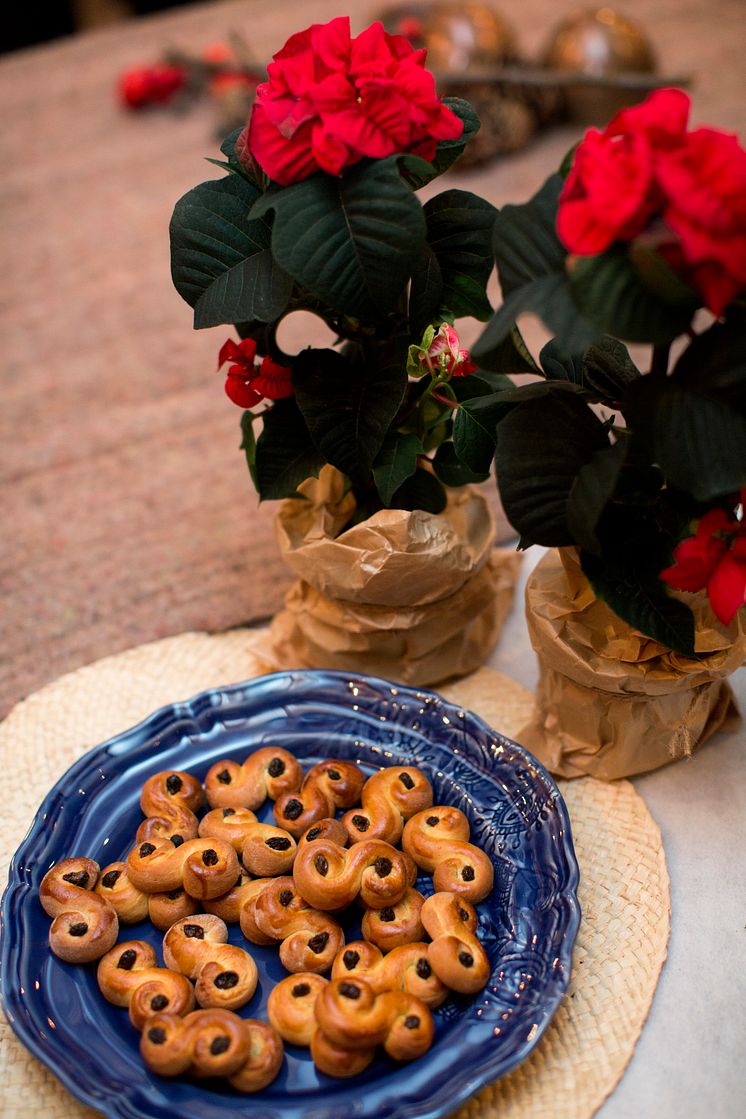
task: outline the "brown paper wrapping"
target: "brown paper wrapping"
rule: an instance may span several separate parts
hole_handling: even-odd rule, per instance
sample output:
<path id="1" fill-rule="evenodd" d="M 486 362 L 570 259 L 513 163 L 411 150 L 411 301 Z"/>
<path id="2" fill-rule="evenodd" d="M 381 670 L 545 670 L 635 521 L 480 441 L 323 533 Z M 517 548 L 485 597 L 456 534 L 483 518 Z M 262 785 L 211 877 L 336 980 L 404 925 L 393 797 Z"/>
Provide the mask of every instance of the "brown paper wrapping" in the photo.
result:
<path id="1" fill-rule="evenodd" d="M 725 678 L 745 661 L 746 641 L 742 618 L 727 629 L 715 620 L 704 595 L 684 596 L 696 618 L 695 659 L 677 654 L 627 625 L 593 594 L 572 548 L 549 552 L 535 568 L 526 587 L 526 612 L 530 639 L 539 659 L 540 677 L 533 716 L 517 737 L 553 773 L 563 778 L 590 775 L 608 781 L 652 770 L 691 753 L 722 725 L 739 716 Z"/>
<path id="2" fill-rule="evenodd" d="M 453 676 L 466 674 L 483 664 L 493 646 L 513 600 L 521 557 L 510 549 L 493 549 L 495 520 L 484 494 L 469 486 L 451 493 L 446 511 L 437 516 L 420 511 L 384 510 L 340 533 L 354 509 L 354 499 L 343 491 L 343 478 L 327 466 L 319 477 L 300 486 L 306 500 L 293 499 L 283 502 L 275 525 L 282 557 L 300 577 L 285 597 L 285 608 L 274 618 L 264 653 L 276 668 L 307 667 L 340 669 L 379 675 L 409 684 L 431 685 Z"/>

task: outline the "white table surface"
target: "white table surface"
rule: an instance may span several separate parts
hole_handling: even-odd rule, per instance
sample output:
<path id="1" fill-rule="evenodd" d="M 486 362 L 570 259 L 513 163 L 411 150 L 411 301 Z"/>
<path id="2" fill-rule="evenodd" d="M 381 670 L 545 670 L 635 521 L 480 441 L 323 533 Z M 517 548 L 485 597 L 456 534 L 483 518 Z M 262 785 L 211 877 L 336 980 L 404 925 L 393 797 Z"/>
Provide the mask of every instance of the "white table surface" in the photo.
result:
<path id="1" fill-rule="evenodd" d="M 734 732 L 716 735 L 692 757 L 632 780 L 662 831 L 671 883 L 671 928 L 669 950 L 647 1022 L 621 1082 L 597 1114 L 598 1119 L 741 1119 L 746 1113 L 746 732 L 743 726 Z M 535 547 L 525 554 L 520 586 L 514 607 L 488 665 L 533 689 L 538 679 L 537 661 L 528 639 L 523 608 L 523 591 L 528 574 L 544 552 Z M 740 669 L 731 680 L 741 711 L 746 713 L 746 669 Z"/>

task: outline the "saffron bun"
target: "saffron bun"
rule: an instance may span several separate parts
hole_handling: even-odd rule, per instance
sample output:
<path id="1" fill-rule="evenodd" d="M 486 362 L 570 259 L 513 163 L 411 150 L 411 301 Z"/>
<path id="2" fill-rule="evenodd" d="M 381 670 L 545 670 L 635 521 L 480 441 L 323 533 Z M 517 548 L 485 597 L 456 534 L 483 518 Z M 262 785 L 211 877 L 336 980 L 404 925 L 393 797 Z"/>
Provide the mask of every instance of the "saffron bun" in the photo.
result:
<path id="1" fill-rule="evenodd" d="M 456 807 L 441 805 L 429 808 L 417 813 L 405 825 L 402 837 L 402 846 L 420 868 L 432 874 L 435 890 L 457 893 L 473 904 L 481 901 L 492 891 L 494 875 L 492 862 L 482 850 L 469 842 L 470 828 L 466 816 Z"/>
<path id="2" fill-rule="evenodd" d="M 183 887 L 191 897 L 201 900 L 221 896 L 238 880 L 239 868 L 238 856 L 229 842 L 216 838 L 198 837 L 175 847 L 168 841 L 153 840 L 144 842 L 130 852 L 127 859 L 129 878 L 135 887 L 147 893 L 164 893 Z"/>
<path id="3" fill-rule="evenodd" d="M 194 1011 L 183 1018 L 170 1014 L 160 1014 L 147 1021 L 141 1037 L 140 1050 L 145 1063 L 158 1075 L 170 1077 L 189 1074 L 195 1077 L 219 1077 L 227 1079 L 231 1086 L 241 1092 L 254 1093 L 268 1086 L 279 1074 L 284 1055 L 282 1040 L 270 1024 L 253 1019 L 243 1019 L 228 1010 L 212 1008 Z"/>
<path id="4" fill-rule="evenodd" d="M 140 807 L 147 819 L 139 825 L 135 842 L 140 843 L 152 839 L 173 839 L 176 844 L 198 836 L 198 822 L 195 814 L 204 804 L 205 796 L 202 784 L 198 779 L 183 771 L 165 770 L 154 775 L 146 781 L 141 792 Z"/>
<path id="5" fill-rule="evenodd" d="M 270 1022 L 286 1043 L 308 1047 L 317 1028 L 315 1013 L 315 1003 L 320 992 L 329 981 L 317 973 L 301 972 L 282 979 L 271 991 L 268 998 L 267 1011 Z"/>
<path id="6" fill-rule="evenodd" d="M 344 943 L 344 934 L 340 926 L 328 913 L 313 908 L 298 893 L 292 877 L 286 876 L 269 880 L 242 909 L 240 921 L 243 934 L 255 944 L 280 942 L 280 959 L 284 967 L 292 973 L 307 972 L 322 974 L 329 971 L 336 955 Z"/>
<path id="7" fill-rule="evenodd" d="M 195 997 L 192 985 L 183 974 L 158 966 L 155 952 L 151 945 L 141 939 L 119 942 L 98 962 L 97 979 L 101 992 L 107 1000 L 117 1006 L 128 1007 L 131 1023 L 141 1032 L 147 1019 L 158 1013 L 165 1012 L 182 1016 L 194 1009 Z"/>
<path id="8" fill-rule="evenodd" d="M 68 963 L 84 963 L 99 959 L 115 944 L 119 929 L 119 920 L 113 907 L 94 890 L 99 874 L 99 866 L 94 860 L 84 857 L 73 857 L 61 861 L 46 873 L 40 885 L 39 900 L 46 913 L 53 918 L 49 933 L 49 942 L 52 953 Z"/>
<path id="9" fill-rule="evenodd" d="M 351 843 L 377 838 L 394 845 L 399 843 L 405 822 L 418 812 L 430 806 L 433 800 L 433 790 L 429 781 L 421 770 L 412 766 L 396 766 L 381 769 L 366 781 L 361 793 L 361 806 L 345 813 L 342 819 Z"/>
<path id="10" fill-rule="evenodd" d="M 429 947 L 428 958 L 434 972 L 446 986 L 462 994 L 469 995 L 483 989 L 489 978 L 491 971 L 489 959 L 476 934 L 478 918 L 473 906 L 458 894 L 442 892 L 435 894 L 426 900 L 422 908 L 421 917 L 426 930 L 432 941 Z"/>
<path id="11" fill-rule="evenodd" d="M 294 756 L 282 748 L 269 746 L 256 751 L 240 764 L 229 759 L 222 760 L 212 765 L 205 778 L 205 791 L 210 808 L 242 807 L 255 811 L 269 798 L 273 800 L 300 788 L 303 778 L 303 770 Z"/>
<path id="12" fill-rule="evenodd" d="M 306 846 L 296 857 L 293 870 L 293 876 L 297 890 L 308 903 L 316 908 L 331 911 L 343 909 L 357 899 L 370 908 L 382 908 L 396 904 L 404 895 L 411 881 L 410 864 L 400 851 L 381 840 L 364 840 L 347 849 L 327 840 L 318 840 Z"/>
<path id="13" fill-rule="evenodd" d="M 354 763 L 332 759 L 327 759 L 311 768 L 298 791 L 286 794 L 275 801 L 274 812 L 276 823 L 298 838 L 313 824 L 323 819 L 334 817 L 337 809 L 351 807 L 358 803 L 365 780 L 362 770 Z"/>
<path id="14" fill-rule="evenodd" d="M 224 922 L 215 915 L 202 913 L 179 921 L 168 930 L 162 943 L 165 965 L 195 981 L 195 994 L 197 1002 L 201 1007 L 217 1007 L 233 1011 L 246 1004 L 255 992 L 258 981 L 258 972 L 255 962 L 248 952 L 241 948 L 227 943 L 227 928 Z"/>

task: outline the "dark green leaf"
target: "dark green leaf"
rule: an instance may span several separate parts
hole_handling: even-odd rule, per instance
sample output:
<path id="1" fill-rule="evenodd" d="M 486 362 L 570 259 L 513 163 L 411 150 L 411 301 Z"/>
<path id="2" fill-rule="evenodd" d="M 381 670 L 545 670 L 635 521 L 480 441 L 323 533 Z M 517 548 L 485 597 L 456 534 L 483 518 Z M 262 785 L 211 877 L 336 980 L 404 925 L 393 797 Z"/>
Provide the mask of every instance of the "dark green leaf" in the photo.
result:
<path id="1" fill-rule="evenodd" d="M 480 121 L 473 107 L 465 100 L 453 97 L 445 97 L 442 102 L 463 121 L 463 130 L 459 139 L 439 142 L 434 160 L 430 163 L 416 156 L 406 155 L 398 157 L 402 175 L 413 190 L 417 190 L 445 172 L 461 155 L 466 145 L 479 131 Z"/>
<path id="2" fill-rule="evenodd" d="M 582 567 L 596 595 L 605 602 L 625 621 L 634 628 L 658 641 L 663 645 L 687 656 L 694 656 L 694 618 L 689 609 L 682 603 L 666 593 L 664 585 L 652 575 L 627 562 L 621 562 L 615 554 L 598 556 L 582 550 L 581 555 Z"/>
<path id="3" fill-rule="evenodd" d="M 723 401 L 695 392 L 669 381 L 656 409 L 654 445 L 656 459 L 670 482 L 692 494 L 698 501 L 708 501 L 720 495 L 735 491 L 746 485 L 746 416 L 735 411 Z"/>
<path id="4" fill-rule="evenodd" d="M 595 554 L 601 553 L 601 544 L 596 533 L 596 528 L 603 513 L 615 491 L 627 450 L 626 441 L 620 440 L 616 444 L 599 449 L 587 464 L 581 467 L 572 485 L 567 502 L 567 525 L 574 540 L 582 547 Z"/>
<path id="5" fill-rule="evenodd" d="M 546 344 L 540 354 L 540 361 L 548 380 L 569 382 L 581 388 L 589 400 L 618 406 L 618 402 L 623 399 L 630 384 L 642 376 L 632 361 L 625 346 L 614 338 L 605 336 L 583 354 L 567 354 L 555 339 Z"/>
<path id="6" fill-rule="evenodd" d="M 501 392 L 465 401 L 456 412 L 453 427 L 453 444 L 459 460 L 475 474 L 484 475 L 489 473 L 497 442 L 496 429 L 498 421 L 506 414 L 510 407 L 501 400 Z"/>
<path id="7" fill-rule="evenodd" d="M 271 409 L 263 415 L 263 429 L 257 441 L 255 458 L 256 484 L 261 500 L 282 498 L 294 496 L 300 483 L 310 476 L 317 476 L 325 460 L 314 445 L 294 397 L 275 402 Z"/>
<path id="8" fill-rule="evenodd" d="M 746 314 L 730 311 L 724 322 L 718 322 L 694 339 L 682 354 L 672 374 L 672 380 L 690 389 L 714 396 L 742 413 L 746 413 Z"/>
<path id="9" fill-rule="evenodd" d="M 386 160 L 368 161 L 354 166 L 339 178 L 319 173 L 291 186 L 268 191 L 254 206 L 251 217 L 260 217 L 274 209 L 276 215 L 272 235 L 272 251 L 279 264 L 300 284 L 317 295 L 335 310 L 363 318 L 381 317 L 394 309 L 422 250 L 425 238 L 425 218 L 419 202 L 399 177 L 395 157 Z"/>
<path id="10" fill-rule="evenodd" d="M 363 482 L 369 477 L 373 463 L 402 401 L 408 383 L 403 359 L 378 360 L 373 353 L 368 361 L 353 362 L 335 351 L 307 349 L 299 354 L 293 366 L 293 380 L 297 402 L 315 444 L 326 460 L 354 480 Z"/>
<path id="11" fill-rule="evenodd" d="M 584 315 L 602 332 L 613 334 L 628 341 L 660 344 L 669 342 L 688 329 L 695 306 L 667 303 L 645 286 L 630 259 L 626 247 L 619 245 L 597 256 L 576 258 L 571 275 L 571 285 L 574 296 Z"/>
<path id="12" fill-rule="evenodd" d="M 427 224 L 427 238 L 440 266 L 443 284 L 442 303 L 455 317 L 471 316 L 485 321 L 493 312 L 486 295 L 486 285 L 493 267 L 491 244 L 491 233 L 497 212 L 495 207 L 471 192 L 453 189 L 442 193 L 429 200 L 424 207 Z"/>
<path id="13" fill-rule="evenodd" d="M 665 379 L 645 377 L 630 390 L 625 413 L 638 441 L 645 445 L 650 460 L 658 464 L 669 482 L 691 494 L 698 501 L 704 502 L 739 489 L 746 484 L 746 416 L 717 395 L 709 393 L 703 377 L 699 389 L 689 387 L 688 378 L 673 375 Z"/>
<path id="14" fill-rule="evenodd" d="M 624 398 L 630 385 L 641 377 L 641 373 L 632 360 L 626 347 L 615 338 L 604 336 L 586 352 L 583 358 L 583 369 L 585 381 L 585 388 L 595 394 L 593 398 L 601 402 L 613 405 Z"/>
<path id="15" fill-rule="evenodd" d="M 550 381 L 565 381 L 580 386 L 584 384 L 583 363 L 583 354 L 569 354 L 557 343 L 556 339 L 552 339 L 540 350 L 539 361 L 545 376 Z"/>
<path id="16" fill-rule="evenodd" d="M 575 543 L 568 524 L 567 507 L 570 492 L 579 472 L 593 457 L 596 452 L 608 446 L 608 436 L 605 428 L 581 398 L 573 393 L 561 392 L 511 407 L 499 424 L 496 459 L 496 472 L 501 498 L 510 523 L 529 541 L 548 546 L 563 546 Z"/>
<path id="17" fill-rule="evenodd" d="M 491 396 L 495 393 L 514 387 L 509 377 L 480 370 L 465 377 L 457 377 L 452 379 L 449 386 L 456 401 L 462 402 L 479 397 Z"/>
<path id="18" fill-rule="evenodd" d="M 569 353 L 584 352 L 597 338 L 598 331 L 585 318 L 574 297 L 565 269 L 567 254 L 556 234 L 555 225 L 558 200 L 563 181 L 560 175 L 553 175 L 530 201 L 524 205 L 503 207 L 495 221 L 493 238 L 494 252 L 504 301 L 473 348 L 474 360 L 492 367 L 493 354 L 507 336 L 521 312 L 534 312 L 557 337 L 558 343 Z"/>
<path id="19" fill-rule="evenodd" d="M 293 280 L 275 261 L 269 248 L 256 253 L 218 277 L 202 295 L 195 306 L 194 325 L 196 329 L 241 321 L 271 322 L 279 318 L 287 306 L 293 287 Z"/>
<path id="20" fill-rule="evenodd" d="M 540 372 L 517 326 L 513 325 L 501 341 L 485 353 L 479 353 L 480 372 L 488 371 L 495 374 L 512 374 L 528 372 Z M 473 349 L 470 355 L 476 360 Z"/>
<path id="21" fill-rule="evenodd" d="M 267 320 L 280 316 L 290 294 L 290 279 L 268 263 L 270 228 L 264 220 L 248 220 L 248 211 L 258 196 L 258 189 L 245 179 L 233 175 L 201 184 L 186 194 L 176 205 L 170 226 L 172 277 L 177 290 L 195 310 L 195 326 L 201 327 L 246 320 Z M 260 273 L 263 279 L 261 286 L 257 282 Z"/>
<path id="22" fill-rule="evenodd" d="M 558 345 L 569 353 L 584 353 L 598 338 L 598 332 L 582 314 L 573 297 L 568 280 L 563 271 L 539 277 L 512 292 L 497 311 L 471 351 L 474 361 L 489 368 L 495 368 L 496 358 L 505 339 L 509 336 L 519 315 L 529 311 L 538 315 L 549 329 L 555 333 Z"/>
<path id="23" fill-rule="evenodd" d="M 456 487 L 472 483 L 481 483 L 487 479 L 489 473 L 481 474 L 475 473 L 462 463 L 458 457 L 453 442 L 443 442 L 438 449 L 433 461 L 434 470 L 439 479 L 447 486 Z"/>
<path id="24" fill-rule="evenodd" d="M 256 440 L 253 428 L 254 416 L 250 411 L 244 411 L 241 418 L 242 441 L 239 448 L 244 451 L 249 472 L 255 486 L 257 486 L 256 461 Z"/>
<path id="25" fill-rule="evenodd" d="M 423 453 L 422 443 L 416 435 L 392 432 L 386 437 L 374 462 L 372 470 L 377 489 L 384 507 L 391 506 L 394 494 L 408 477 L 414 474 L 417 466 L 417 456 Z"/>
<path id="26" fill-rule="evenodd" d="M 535 280 L 565 271 L 566 252 L 557 235 L 555 227 L 558 201 L 563 182 L 562 177 L 556 174 L 551 176 L 533 198 L 523 205 L 507 205 L 500 212 L 495 220 L 493 236 L 493 248 L 504 298 Z"/>
<path id="27" fill-rule="evenodd" d="M 500 400 L 504 403 L 515 404 L 540 398 L 555 396 L 559 394 L 571 394 L 584 395 L 578 385 L 563 381 L 535 381 L 530 383 L 516 386 L 512 383 L 500 393 Z"/>
<path id="28" fill-rule="evenodd" d="M 406 480 L 393 496 L 391 507 L 408 510 L 422 510 L 429 513 L 438 514 L 445 509 L 447 502 L 447 497 L 440 482 L 428 471 L 419 467 L 412 476 Z"/>
<path id="29" fill-rule="evenodd" d="M 418 339 L 429 324 L 435 320 L 443 300 L 443 279 L 440 266 L 436 256 L 429 244 L 425 243 L 412 275 L 410 293 L 409 312 L 412 331 Z"/>

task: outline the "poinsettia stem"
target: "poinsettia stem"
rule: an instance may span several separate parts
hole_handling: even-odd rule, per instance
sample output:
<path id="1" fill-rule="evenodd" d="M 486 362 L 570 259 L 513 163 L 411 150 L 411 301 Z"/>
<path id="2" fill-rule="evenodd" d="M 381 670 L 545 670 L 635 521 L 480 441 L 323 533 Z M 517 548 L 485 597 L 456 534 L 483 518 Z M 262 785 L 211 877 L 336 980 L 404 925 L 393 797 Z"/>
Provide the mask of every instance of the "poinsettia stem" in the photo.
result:
<path id="1" fill-rule="evenodd" d="M 460 406 L 458 402 L 451 399 L 433 390 L 432 393 L 432 398 L 450 408 L 455 410 Z"/>
<path id="2" fill-rule="evenodd" d="M 650 371 L 650 376 L 663 377 L 667 376 L 671 343 L 655 344 L 652 349 L 652 357 Z"/>

